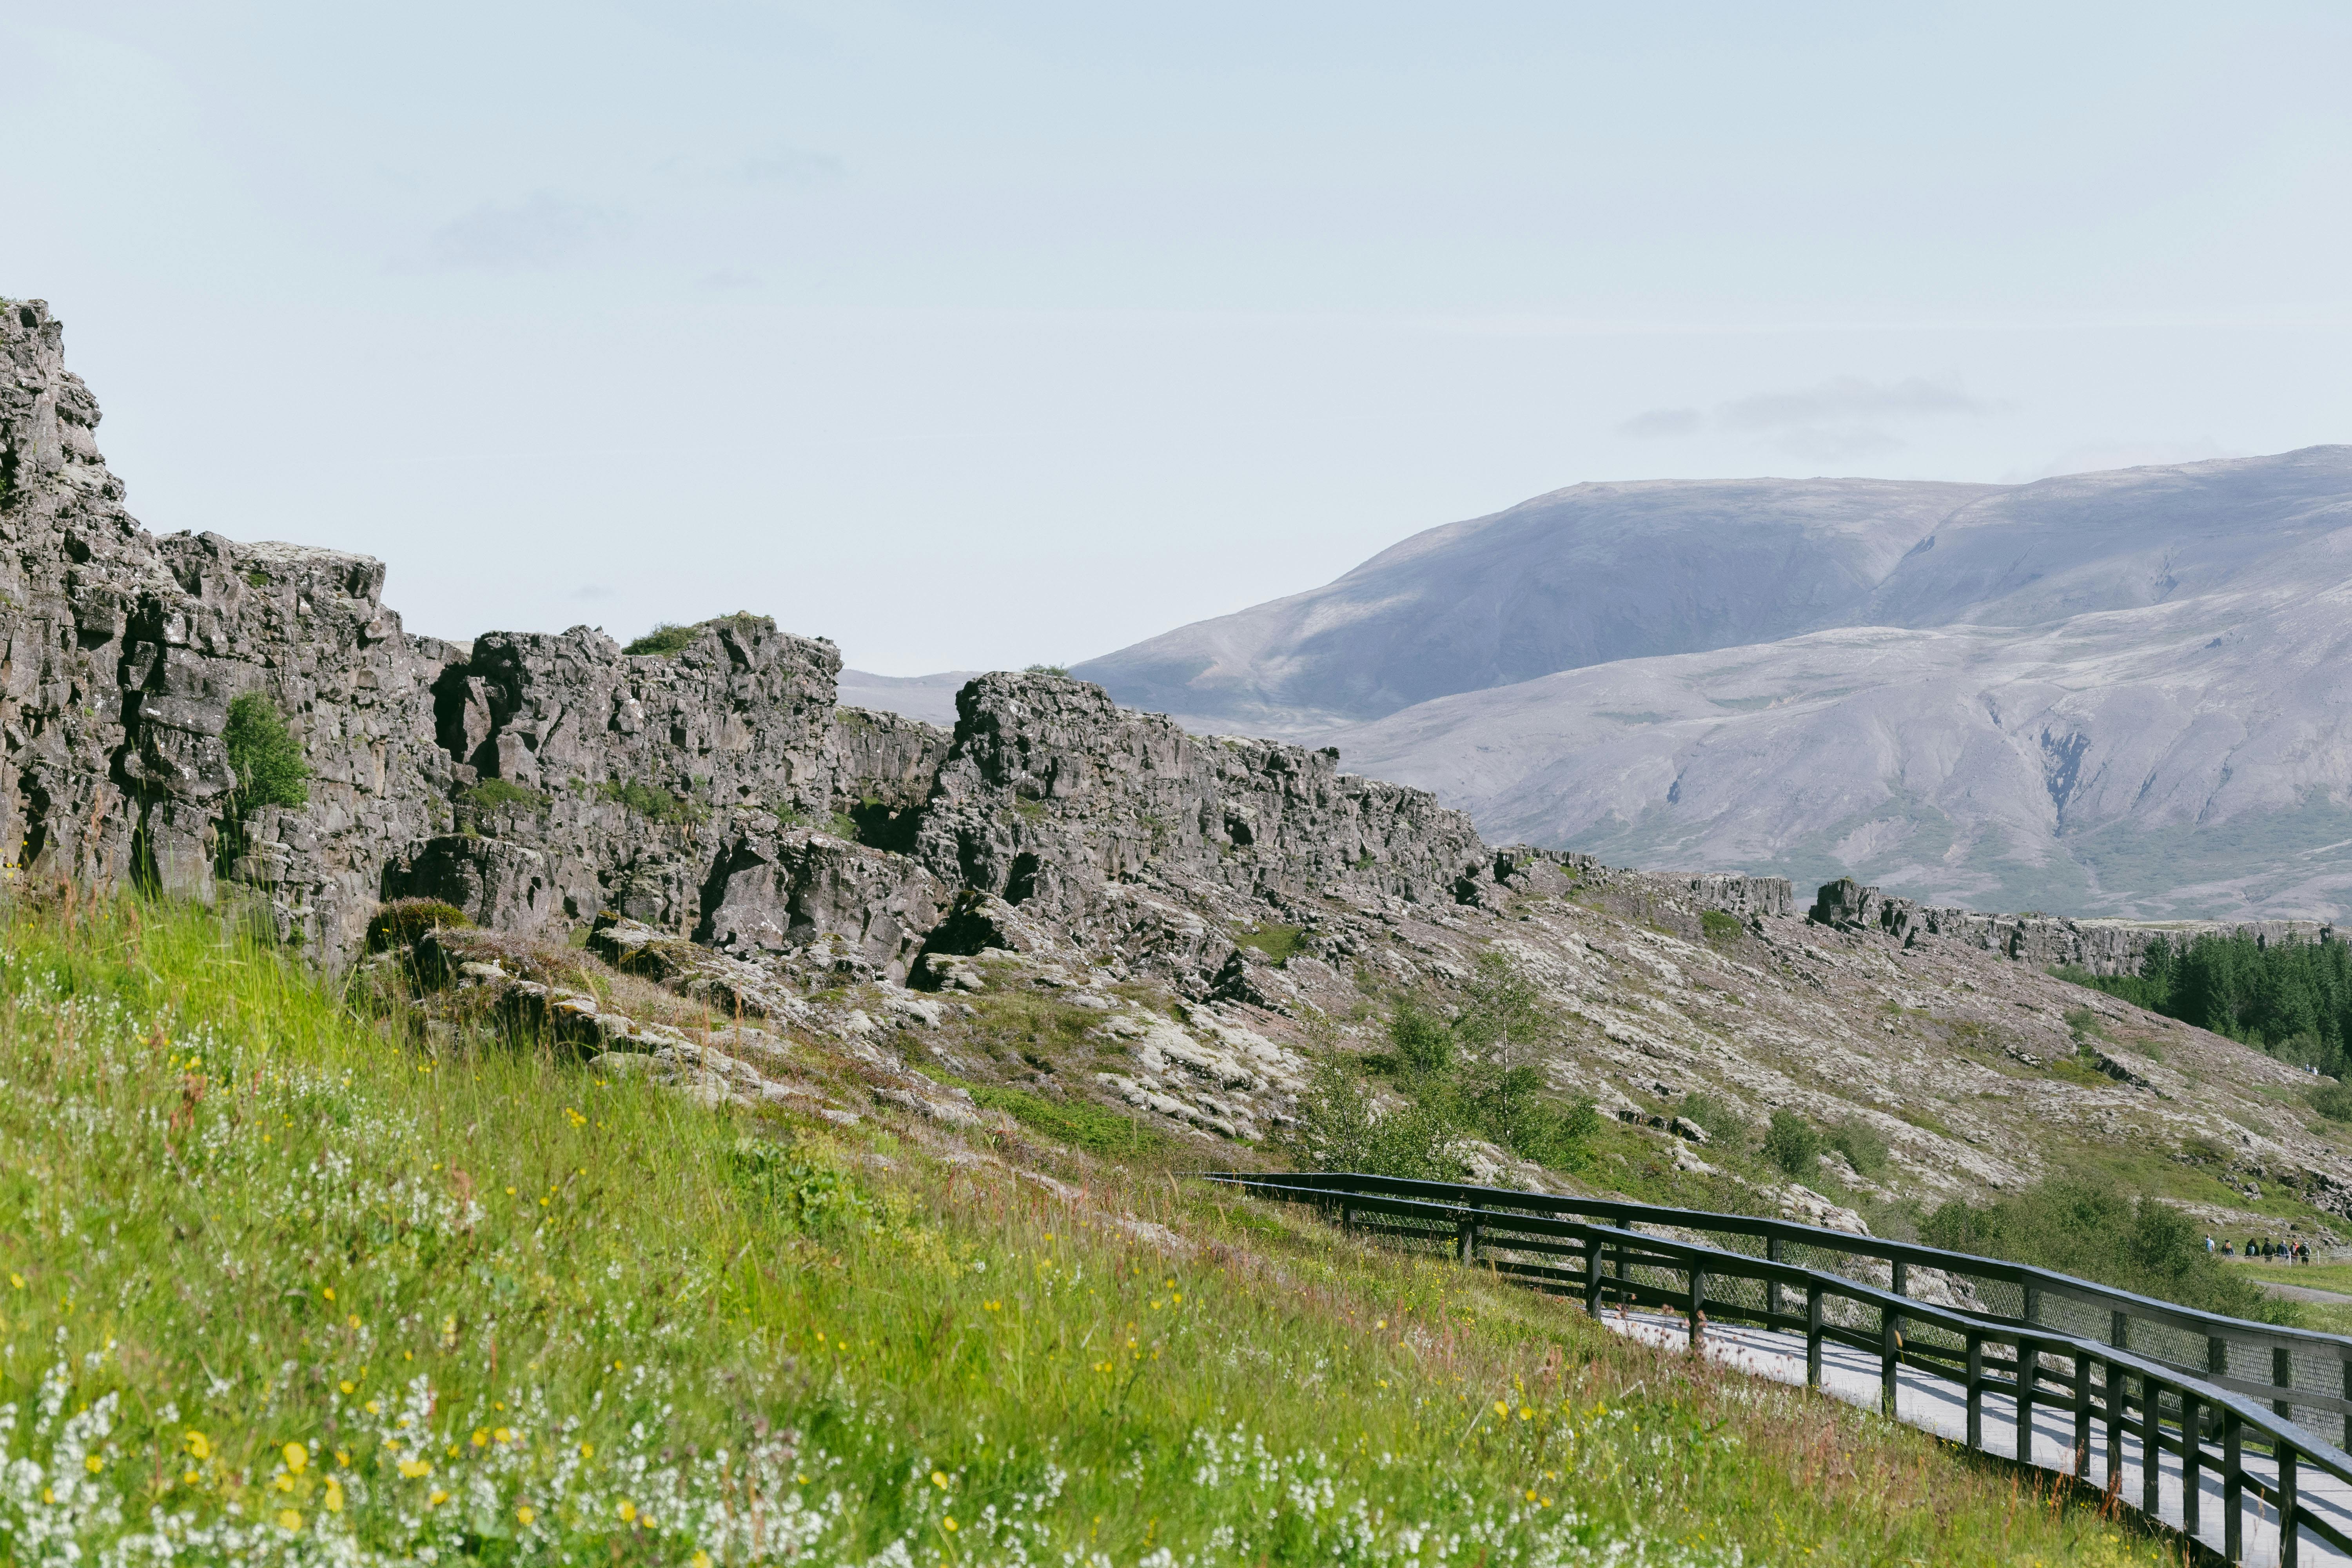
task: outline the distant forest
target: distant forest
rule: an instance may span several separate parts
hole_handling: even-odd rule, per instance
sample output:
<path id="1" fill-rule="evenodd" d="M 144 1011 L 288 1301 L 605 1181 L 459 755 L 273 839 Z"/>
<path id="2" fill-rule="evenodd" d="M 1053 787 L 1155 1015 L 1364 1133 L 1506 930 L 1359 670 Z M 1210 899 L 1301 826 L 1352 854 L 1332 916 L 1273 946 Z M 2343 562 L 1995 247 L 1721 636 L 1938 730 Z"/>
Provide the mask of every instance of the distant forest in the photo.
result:
<path id="1" fill-rule="evenodd" d="M 2352 949 L 2341 941 L 2277 942 L 2265 946 L 2250 934 L 2203 934 L 2181 942 L 2160 937 L 2150 945 L 2137 976 L 2102 976 L 2069 967 L 2056 971 L 2064 979 L 2103 991 L 2156 1012 L 2262 1048 L 2276 1058 L 2341 1079 L 2352 1058 Z"/>

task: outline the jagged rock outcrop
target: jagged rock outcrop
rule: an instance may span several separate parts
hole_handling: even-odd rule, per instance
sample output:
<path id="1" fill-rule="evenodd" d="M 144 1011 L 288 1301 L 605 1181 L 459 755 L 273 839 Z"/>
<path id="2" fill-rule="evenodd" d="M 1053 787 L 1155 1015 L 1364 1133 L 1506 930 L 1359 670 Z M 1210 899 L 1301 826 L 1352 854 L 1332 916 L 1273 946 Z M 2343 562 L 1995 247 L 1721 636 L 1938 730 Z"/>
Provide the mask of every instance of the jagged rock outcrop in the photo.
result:
<path id="1" fill-rule="evenodd" d="M 1336 753 L 1271 742 L 1193 737 L 1164 717 L 1118 709 L 1098 687 L 1064 678 L 995 673 L 974 680 L 960 694 L 957 735 L 917 833 L 914 853 L 939 876 L 1080 921 L 1101 908 L 1105 885 L 1154 875 L 1189 877 L 1246 894 L 1295 896 L 1343 880 L 1415 902 L 1452 902 L 1463 877 L 1491 880 L 1488 855 L 1466 819 L 1423 793 L 1339 773 Z"/>
<path id="2" fill-rule="evenodd" d="M 2177 941 L 2201 933 L 2243 932 L 2262 942 L 2334 941 L 2336 928 L 2315 921 L 2180 921 L 2149 924 L 2107 920 L 2078 920 L 2038 914 L 1990 914 L 1958 907 L 1929 906 L 1842 878 L 1822 886 L 1806 917 L 1815 923 L 1843 931 L 1880 932 L 1907 948 L 1931 937 L 1996 953 L 2037 968 L 2076 967 L 2095 974 L 2116 975 L 2137 973 L 2151 943 L 2159 937 Z"/>
<path id="3" fill-rule="evenodd" d="M 1230 914 L 1203 913 L 1203 898 L 1297 899 L 1333 883 L 1425 903 L 1493 896 L 1491 858 L 1466 822 L 1423 793 L 1339 774 L 1334 754 L 1261 742 L 1196 741 L 1160 718 L 1118 710 L 1096 687 L 1049 676 L 989 676 L 966 689 L 956 731 L 835 707 L 837 650 L 746 614 L 705 623 L 658 652 L 632 655 L 599 630 L 486 634 L 465 645 L 409 637 L 382 601 L 383 567 L 364 556 L 195 534 L 152 538 L 134 522 L 96 447 L 97 402 L 63 366 L 61 328 L 41 302 L 8 302 L 0 323 L 0 856 L 17 877 L 110 887 L 143 878 L 173 893 L 212 900 L 224 881 L 257 894 L 281 932 L 339 963 L 357 952 L 377 901 L 407 895 L 448 900 L 487 927 L 528 932 L 613 913 L 752 963 L 811 960 L 827 973 L 904 978 L 936 930 L 940 954 L 1010 936 L 971 897 L 1084 927 L 1114 963 L 1126 952 L 1206 984 L 1231 959 Z M 232 700 L 264 691 L 286 717 L 312 769 L 308 805 L 240 810 L 222 736 Z"/>

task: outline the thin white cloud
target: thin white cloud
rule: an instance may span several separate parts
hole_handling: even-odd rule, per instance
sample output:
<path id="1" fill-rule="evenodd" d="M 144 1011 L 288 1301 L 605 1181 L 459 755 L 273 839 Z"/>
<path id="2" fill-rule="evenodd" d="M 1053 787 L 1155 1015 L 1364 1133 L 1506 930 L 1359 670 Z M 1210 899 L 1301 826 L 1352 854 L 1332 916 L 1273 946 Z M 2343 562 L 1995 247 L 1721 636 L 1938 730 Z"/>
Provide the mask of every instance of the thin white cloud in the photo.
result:
<path id="1" fill-rule="evenodd" d="M 1675 437 L 1697 433 L 1704 426 L 1705 416 L 1696 408 L 1668 408 L 1646 411 L 1624 422 L 1619 428 L 1621 434 L 1638 438 Z"/>
<path id="2" fill-rule="evenodd" d="M 1853 377 L 1842 377 L 1806 389 L 1756 395 L 1723 405 L 1717 411 L 1717 419 L 1725 428 L 1757 430 L 1817 426 L 1830 422 L 1958 415 L 1981 416 L 1998 411 L 2000 405 L 1969 396 L 1953 384 L 1916 377 L 1882 384 Z"/>
<path id="3" fill-rule="evenodd" d="M 1980 416 L 2000 411 L 2004 405 L 1971 396 L 1955 383 L 1915 376 L 1884 384 L 1850 376 L 1831 379 L 1809 387 L 1753 395 L 1717 405 L 1709 414 L 1689 407 L 1651 409 L 1620 425 L 1620 434 L 1637 438 L 1675 438 L 1713 430 L 1769 435 L 1779 450 L 1808 460 L 1832 462 L 1877 456 L 1900 448 L 1905 442 L 1885 426 L 1892 421 L 1958 416 Z"/>
<path id="4" fill-rule="evenodd" d="M 485 204 L 441 226 L 432 237 L 433 257 L 444 268 L 497 269 L 543 268 L 559 265 L 612 237 L 622 226 L 615 214 L 548 191 L 540 191 L 517 204 Z"/>

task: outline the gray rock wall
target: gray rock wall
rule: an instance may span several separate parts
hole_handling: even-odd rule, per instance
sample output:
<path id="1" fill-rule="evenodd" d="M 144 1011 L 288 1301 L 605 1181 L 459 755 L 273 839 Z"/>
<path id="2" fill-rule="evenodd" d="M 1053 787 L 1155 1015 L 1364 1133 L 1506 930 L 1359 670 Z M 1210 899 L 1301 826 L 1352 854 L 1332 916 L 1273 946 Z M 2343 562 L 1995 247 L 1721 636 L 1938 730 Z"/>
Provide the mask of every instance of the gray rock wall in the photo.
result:
<path id="1" fill-rule="evenodd" d="M 914 854 L 939 878 L 1081 921 L 1100 907 L 1106 884 L 1156 876 L 1196 879 L 1239 893 L 1293 897 L 1343 880 L 1420 903 L 1454 902 L 1462 880 L 1491 882 L 1490 857 L 1466 819 L 1424 793 L 1339 773 L 1336 753 L 1267 742 L 1196 738 L 1163 716 L 1119 710 L 1099 688 L 1063 677 L 992 673 L 969 683 L 959 696 L 960 724 L 915 838 Z"/>
<path id="2" fill-rule="evenodd" d="M 1878 931 L 1908 947 L 1929 938 L 1999 953 L 2033 967 L 2073 966 L 2101 976 L 2137 973 L 2150 945 L 2158 936 L 2178 941 L 2203 933 L 2246 932 L 2263 943 L 2336 940 L 2336 927 L 2314 921 L 2183 921 L 2151 924 L 2098 919 L 2080 920 L 2035 914 L 1989 914 L 1958 907 L 1926 906 L 1844 878 L 1822 886 L 1808 919 L 1841 930 Z"/>

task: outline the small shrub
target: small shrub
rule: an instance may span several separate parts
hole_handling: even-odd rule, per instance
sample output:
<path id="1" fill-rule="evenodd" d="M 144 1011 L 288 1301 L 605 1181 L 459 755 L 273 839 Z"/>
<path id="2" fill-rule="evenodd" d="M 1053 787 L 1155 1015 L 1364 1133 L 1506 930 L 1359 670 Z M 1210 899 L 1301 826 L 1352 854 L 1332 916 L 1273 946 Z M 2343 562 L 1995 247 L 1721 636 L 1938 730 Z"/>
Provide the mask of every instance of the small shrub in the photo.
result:
<path id="1" fill-rule="evenodd" d="M 369 922 L 365 938 L 369 952 L 382 952 L 410 946 L 429 931 L 446 928 L 464 928 L 473 924 L 464 911 L 446 902 L 422 898 L 393 900 L 380 907 Z"/>
<path id="2" fill-rule="evenodd" d="M 1450 1067 L 1453 1056 L 1452 1034 L 1448 1023 L 1418 999 L 1409 997 L 1401 1003 L 1391 1020 L 1389 1032 L 1397 1063 L 1406 1072 L 1416 1076 L 1441 1073 Z"/>
<path id="3" fill-rule="evenodd" d="M 1264 953 L 1278 966 L 1284 964 L 1302 948 L 1302 927 L 1263 921 L 1255 931 L 1238 931 L 1234 939 L 1237 944 Z"/>
<path id="4" fill-rule="evenodd" d="M 674 795 L 660 786 L 639 781 L 624 782 L 606 780 L 594 788 L 598 798 L 622 805 L 630 811 L 657 823 L 668 824 L 696 821 L 700 814 L 693 803 Z"/>
<path id="5" fill-rule="evenodd" d="M 1766 1158 L 1792 1178 L 1804 1178 L 1816 1173 L 1822 1142 L 1820 1133 L 1801 1117 L 1786 1110 L 1774 1111 L 1761 1146 Z"/>
<path id="6" fill-rule="evenodd" d="M 457 798 L 460 804 L 478 812 L 488 812 L 514 807 L 521 807 L 535 811 L 544 810 L 549 804 L 549 796 L 500 778 L 490 778 L 460 791 Z"/>
<path id="7" fill-rule="evenodd" d="M 1849 1118 L 1832 1130 L 1827 1138 L 1828 1145 L 1843 1153 L 1856 1173 L 1866 1177 L 1874 1176 L 1885 1169 L 1888 1157 L 1888 1143 L 1874 1128 L 1858 1118 Z"/>
<path id="8" fill-rule="evenodd" d="M 236 783 L 235 805 L 239 815 L 262 805 L 298 807 L 307 805 L 310 770 L 299 742 L 271 700 L 261 692 L 247 692 L 231 700 L 222 740 Z"/>
<path id="9" fill-rule="evenodd" d="M 868 1219 L 871 1206 L 853 1182 L 833 1164 L 764 1139 L 748 1137 L 739 1140 L 730 1152 L 730 1166 L 739 1184 L 759 1203 L 780 1214 L 795 1228 L 814 1236 L 858 1229 Z"/>
<path id="10" fill-rule="evenodd" d="M 1301 1098 L 1298 1121 L 1281 1137 L 1287 1151 L 1310 1169 L 1441 1181 L 1461 1181 L 1468 1170 L 1452 1150 L 1457 1131 L 1440 1110 L 1416 1102 L 1399 1107 L 1378 1108 L 1368 1087 L 1337 1059 L 1328 1058 L 1318 1063 L 1307 1091 Z"/>
<path id="11" fill-rule="evenodd" d="M 2106 1037 L 2098 1014 L 2086 1007 L 2075 1007 L 2063 1013 L 2063 1020 L 2078 1044 L 2086 1039 L 2105 1039 Z"/>
<path id="12" fill-rule="evenodd" d="M 1160 1134 L 1130 1117 L 1082 1100 L 1054 1101 L 1027 1091 L 997 1086 L 975 1085 L 969 1091 L 977 1104 L 1005 1111 L 1026 1127 L 1086 1152 L 1099 1155 L 1139 1153 L 1160 1143 Z"/>
<path id="13" fill-rule="evenodd" d="M 2312 1091 L 2310 1099 L 2313 1109 L 2330 1121 L 2352 1122 L 2352 1087 L 2338 1080 L 2329 1079 Z"/>
<path id="14" fill-rule="evenodd" d="M 1738 942 L 1746 928 L 1738 918 L 1723 910 L 1708 910 L 1701 912 L 1700 921 L 1706 942 L 1719 948 L 1730 946 Z"/>
<path id="15" fill-rule="evenodd" d="M 1731 1105 L 1702 1090 L 1695 1090 L 1685 1094 L 1675 1108 L 1676 1114 L 1700 1127 L 1715 1141 L 1737 1148 L 1748 1143 L 1750 1133 L 1748 1122 Z"/>
<path id="16" fill-rule="evenodd" d="M 659 624 L 651 631 L 629 643 L 624 649 L 625 655 L 673 657 L 691 645 L 698 635 L 698 627 L 665 622 Z"/>
<path id="17" fill-rule="evenodd" d="M 2151 1198 L 2133 1196 L 2104 1176 L 2053 1176 L 2032 1189 L 1977 1207 L 1956 1199 L 1938 1207 L 1921 1227 L 1921 1241 L 1937 1247 L 2009 1259 L 2085 1278 L 2194 1308 L 2269 1322 L 2293 1322 L 2297 1310 L 2293 1303 L 2265 1298 L 2252 1283 L 2205 1252 L 2197 1225 L 2182 1211 Z"/>
<path id="18" fill-rule="evenodd" d="M 1047 664 L 1033 664 L 1025 667 L 1024 673 L 1061 678 L 1066 678 L 1070 675 L 1068 668 L 1058 665 Z"/>

